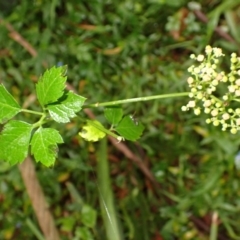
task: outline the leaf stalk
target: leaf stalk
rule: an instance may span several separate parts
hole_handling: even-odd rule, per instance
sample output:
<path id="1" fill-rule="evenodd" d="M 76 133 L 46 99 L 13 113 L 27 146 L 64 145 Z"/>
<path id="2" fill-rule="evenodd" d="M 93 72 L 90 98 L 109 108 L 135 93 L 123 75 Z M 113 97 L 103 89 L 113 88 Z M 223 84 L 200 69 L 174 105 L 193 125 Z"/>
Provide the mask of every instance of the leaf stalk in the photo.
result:
<path id="1" fill-rule="evenodd" d="M 179 97 L 188 96 L 189 94 L 189 92 L 183 92 L 181 93 L 174 93 L 166 94 L 156 95 L 145 97 L 132 98 L 120 100 L 106 102 L 90 104 L 82 106 L 84 107 L 82 108 L 93 108 L 100 107 L 113 106 L 118 105 L 135 102 L 140 102 L 153 100 L 158 99 L 168 98 Z"/>

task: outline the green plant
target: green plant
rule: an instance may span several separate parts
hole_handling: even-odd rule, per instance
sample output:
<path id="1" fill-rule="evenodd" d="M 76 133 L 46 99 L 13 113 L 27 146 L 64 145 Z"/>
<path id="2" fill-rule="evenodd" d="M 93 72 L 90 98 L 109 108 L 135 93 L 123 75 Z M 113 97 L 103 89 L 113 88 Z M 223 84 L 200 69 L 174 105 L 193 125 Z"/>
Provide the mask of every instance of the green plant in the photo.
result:
<path id="1" fill-rule="evenodd" d="M 237 79 L 231 80 L 233 76 L 237 76 L 238 72 L 238 60 L 235 54 L 232 54 L 231 62 L 232 62 L 231 72 L 226 75 L 223 71 L 217 72 L 216 67 L 210 64 L 218 64 L 217 58 L 223 56 L 219 49 L 213 48 L 209 51 L 210 47 L 206 47 L 206 51 L 207 57 L 200 55 L 196 57 L 192 55 L 191 58 L 196 60 L 199 66 L 194 65 L 188 69 L 193 76 L 187 80 L 192 91 L 178 93 L 164 94 L 153 96 L 135 98 L 90 104 L 85 104 L 85 98 L 65 89 L 66 79 L 66 67 L 53 67 L 45 72 L 36 85 L 36 93 L 39 104 L 39 111 L 35 111 L 22 108 L 8 91 L 0 84 L 0 104 L 1 108 L 0 117 L 1 121 L 4 125 L 0 138 L 0 146 L 3 148 L 0 154 L 0 158 L 8 162 L 12 165 L 23 161 L 27 155 L 29 146 L 37 162 L 40 162 L 47 167 L 52 166 L 55 162 L 57 154 L 58 144 L 63 143 L 63 139 L 57 130 L 51 126 L 51 122 L 64 123 L 68 123 L 70 119 L 75 117 L 81 121 L 79 136 L 89 141 L 97 141 L 103 138 L 107 135 L 114 137 L 118 141 L 129 140 L 134 141 L 139 138 L 143 131 L 143 125 L 131 115 L 124 116 L 121 104 L 134 103 L 158 99 L 178 97 L 191 97 L 190 101 L 182 110 L 194 109 L 195 114 L 199 116 L 201 108 L 198 104 L 203 102 L 203 109 L 211 108 L 210 114 L 218 107 L 220 110 L 219 115 L 211 116 L 220 118 L 229 112 L 228 106 L 233 102 L 238 100 L 236 95 L 237 89 Z M 121 235 L 117 229 L 116 216 L 111 197 L 108 192 L 103 199 L 103 211 L 111 211 L 111 218 L 107 215 L 104 220 L 110 235 L 112 234 L 110 227 L 114 225 L 113 232 L 117 232 L 116 237 Z M 86 119 L 81 112 L 84 108 L 101 108 L 104 107 L 104 116 L 110 127 L 106 129 L 100 121 Z M 24 121 L 22 117 L 18 120 L 11 119 L 19 113 L 27 115 L 32 114 L 37 117 L 37 120 L 31 124 Z M 185 224 L 187 219 L 184 214 L 180 218 L 167 224 L 162 230 L 168 232 L 174 225 Z M 103 190 L 105 186 L 109 186 L 109 179 L 101 181 L 101 176 L 107 173 L 105 169 L 99 176 L 100 194 L 105 194 Z M 230 112 L 233 119 L 227 127 L 233 132 L 230 124 L 237 124 L 237 113 L 234 103 Z M 221 74 L 223 81 L 218 81 L 219 85 L 215 83 L 215 78 Z M 181 200 L 174 198 L 179 204 L 176 211 L 182 209 Z M 219 177 L 217 174 L 209 186 L 210 189 Z M 164 216 L 172 216 L 166 208 L 166 211 L 162 210 Z M 192 196 L 186 196 L 185 202 L 190 206 L 189 198 Z M 61 222 L 67 229 L 71 228 L 65 222 Z M 211 117 L 211 122 L 215 125 L 214 121 L 219 120 Z M 79 232 L 83 232 L 88 230 L 78 228 Z M 223 92 L 223 100 L 218 96 Z M 220 83 L 229 85 L 221 87 Z M 182 185 L 182 179 L 180 179 L 178 184 Z M 226 123 L 219 119 L 220 124 Z M 211 104 L 206 106 L 210 99 Z M 230 91 L 233 87 L 236 91 Z M 173 167 L 172 172 L 177 171 Z M 109 196 L 109 202 L 105 201 Z M 114 224 L 110 223 L 114 218 Z M 218 92 L 216 86 L 220 87 Z M 206 190 L 203 188 L 201 194 Z M 216 105 L 220 102 L 223 105 Z M 102 169 L 101 164 L 98 169 Z M 229 97 L 227 100 L 225 96 Z"/>
<path id="2" fill-rule="evenodd" d="M 193 65 L 188 69 L 192 76 L 187 79 L 191 92 L 189 96 L 191 99 L 187 105 L 182 107 L 183 112 L 192 108 L 195 114 L 199 116 L 203 105 L 204 113 L 211 115 L 206 121 L 208 124 L 211 123 L 215 126 L 222 125 L 222 130 L 224 131 L 230 128 L 231 133 L 236 134 L 239 129 L 240 131 L 240 108 L 235 107 L 234 102 L 240 102 L 240 59 L 236 53 L 232 53 L 230 61 L 231 63 L 229 74 L 219 69 L 220 60 L 219 59 L 224 56 L 221 48 L 214 48 L 207 46 L 205 50 L 206 54 L 206 58 L 203 54 L 196 56 L 193 53 L 190 57 L 199 63 L 197 66 Z M 222 90 L 220 97 L 219 93 L 218 89 Z M 202 101 L 202 107 L 200 104 Z"/>
<path id="3" fill-rule="evenodd" d="M 122 104 L 135 102 L 148 101 L 156 99 L 189 96 L 191 99 L 187 105 L 182 107 L 183 112 L 192 108 L 197 116 L 201 113 L 201 109 L 197 104 L 203 101 L 204 112 L 212 116 L 206 120 L 207 124 L 212 122 L 215 127 L 222 123 L 222 130 L 230 129 L 231 133 L 236 133 L 240 128 L 240 108 L 235 109 L 229 104 L 234 101 L 239 101 L 240 91 L 240 80 L 238 77 L 240 74 L 240 60 L 234 52 L 231 56 L 231 71 L 227 74 L 217 69 L 220 57 L 224 56 L 221 49 L 208 46 L 205 48 L 206 56 L 202 55 L 195 56 L 193 53 L 190 57 L 198 62 L 199 66 L 192 65 L 188 70 L 193 76 L 188 78 L 188 84 L 191 89 L 190 93 L 186 92 L 135 98 L 99 103 L 84 105 L 86 98 L 65 89 L 66 79 L 66 66 L 58 67 L 53 67 L 45 72 L 36 85 L 36 94 L 43 112 L 40 112 L 21 108 L 10 93 L 6 90 L 4 86 L 0 84 L 0 104 L 1 108 L 0 117 L 0 121 L 5 124 L 0 137 L 0 143 L 2 150 L 0 154 L 0 158 L 12 164 L 20 163 L 27 157 L 29 145 L 31 148 L 31 152 L 34 156 L 36 161 L 41 163 L 48 167 L 53 165 L 55 161 L 58 148 L 57 144 L 64 143 L 61 135 L 53 128 L 44 128 L 43 125 L 53 121 L 60 123 L 66 123 L 84 108 L 104 107 L 104 116 L 111 125 L 109 129 L 105 128 L 98 120 L 90 120 L 78 115 L 78 118 L 83 122 L 82 131 L 78 132 L 81 137 L 89 141 L 97 141 L 105 137 L 106 133 L 120 141 L 127 139 L 133 141 L 137 140 L 141 135 L 144 129 L 143 125 L 139 122 L 131 115 L 123 116 Z M 39 120 L 32 124 L 18 120 L 10 120 L 20 112 L 34 114 L 40 116 Z M 225 83 L 229 84 L 223 89 L 228 89 L 222 97 L 222 101 L 216 94 L 217 86 L 221 83 Z"/>
<path id="4" fill-rule="evenodd" d="M 0 84 L 0 99 L 1 110 L 0 119 L 2 123 L 8 122 L 4 126 L 0 138 L 0 142 L 2 149 L 0 154 L 0 158 L 12 164 L 20 163 L 27 157 L 29 145 L 31 147 L 31 152 L 34 156 L 36 161 L 41 163 L 48 167 L 54 164 L 58 149 L 57 145 L 64 142 L 58 131 L 52 128 L 45 128 L 42 126 L 52 120 L 61 123 L 65 123 L 69 122 L 71 118 L 75 117 L 77 112 L 81 110 L 85 101 L 85 98 L 65 89 L 66 78 L 65 74 L 66 70 L 65 66 L 59 68 L 54 67 L 44 73 L 36 85 L 36 91 L 39 102 L 43 112 L 35 111 L 21 108 L 10 93 L 6 90 L 4 86 Z M 87 140 L 92 141 L 96 141 L 108 134 L 116 138 L 120 141 L 125 138 L 129 140 L 136 140 L 141 134 L 143 130 L 142 124 L 134 121 L 133 117 L 129 116 L 123 116 L 121 108 L 105 108 L 105 115 L 107 120 L 112 124 L 110 130 L 103 127 L 100 122 L 93 120 L 86 120 L 79 116 L 85 124 L 82 131 L 78 134 Z M 11 120 L 18 112 L 23 112 L 33 114 L 40 116 L 39 120 L 32 124 L 18 120 Z M 117 135 L 111 131 L 115 131 L 122 135 Z M 105 105 L 111 105 L 110 102 Z M 97 104 L 95 106 L 99 106 L 102 104 Z"/>

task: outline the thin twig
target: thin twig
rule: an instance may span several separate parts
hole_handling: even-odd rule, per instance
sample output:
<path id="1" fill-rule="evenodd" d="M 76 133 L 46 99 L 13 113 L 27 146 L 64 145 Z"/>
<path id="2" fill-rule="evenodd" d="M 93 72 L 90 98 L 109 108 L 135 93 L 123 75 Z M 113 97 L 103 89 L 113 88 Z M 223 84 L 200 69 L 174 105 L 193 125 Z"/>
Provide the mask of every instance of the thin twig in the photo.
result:
<path id="1" fill-rule="evenodd" d="M 0 24 L 2 24 L 8 29 L 10 38 L 11 38 L 18 43 L 26 50 L 31 54 L 31 56 L 35 57 L 37 56 L 37 52 L 32 45 L 17 32 L 10 23 L 5 22 L 3 19 L 0 19 Z"/>
<path id="2" fill-rule="evenodd" d="M 110 136 L 108 136 L 108 138 L 115 147 L 120 151 L 130 160 L 135 163 L 142 172 L 152 183 L 156 184 L 157 182 L 155 178 L 151 172 L 147 167 L 145 163 L 129 149 L 124 143 L 120 142 L 119 142 L 114 138 Z"/>
<path id="3" fill-rule="evenodd" d="M 37 177 L 33 162 L 31 158 L 27 157 L 23 163 L 19 165 L 19 169 L 21 173 L 25 186 L 35 212 L 40 226 L 43 233 L 46 239 L 47 240 L 60 240 L 60 237 L 58 232 L 55 226 L 54 220 L 50 211 L 47 203 L 42 189 Z"/>

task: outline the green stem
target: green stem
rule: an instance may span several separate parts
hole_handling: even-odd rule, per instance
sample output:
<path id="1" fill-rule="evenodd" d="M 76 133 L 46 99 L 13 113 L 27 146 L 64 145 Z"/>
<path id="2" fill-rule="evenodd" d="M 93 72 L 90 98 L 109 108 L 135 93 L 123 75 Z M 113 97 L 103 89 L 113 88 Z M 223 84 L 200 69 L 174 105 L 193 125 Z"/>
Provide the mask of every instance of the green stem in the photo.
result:
<path id="1" fill-rule="evenodd" d="M 46 114 L 44 112 L 42 116 L 39 120 L 39 121 L 33 124 L 33 128 L 36 128 L 44 124 L 46 121 L 43 120 L 46 118 Z"/>
<path id="2" fill-rule="evenodd" d="M 110 177 L 109 164 L 107 157 L 107 142 L 106 138 L 105 138 L 100 141 L 100 144 L 97 153 L 97 176 L 99 191 L 99 196 L 101 205 L 101 209 L 105 227 L 108 240 L 123 240 L 118 220 L 114 203 L 114 199 L 113 194 Z"/>
<path id="3" fill-rule="evenodd" d="M 216 101 L 221 103 L 223 101 L 213 95 L 211 95 L 212 99 L 216 100 Z"/>
<path id="4" fill-rule="evenodd" d="M 21 109 L 21 112 L 25 112 L 30 113 L 37 115 L 44 115 L 44 113 L 43 112 L 39 112 L 31 110 L 25 109 Z"/>
<path id="5" fill-rule="evenodd" d="M 169 98 L 177 97 L 188 96 L 189 94 L 189 92 L 181 92 L 183 93 L 178 93 L 164 94 L 151 96 L 145 97 L 134 98 L 119 100 L 107 102 L 99 103 L 84 105 L 83 108 L 93 108 L 103 106 L 103 107 L 110 106 L 119 105 L 128 103 L 137 102 L 148 101 L 156 99 Z"/>

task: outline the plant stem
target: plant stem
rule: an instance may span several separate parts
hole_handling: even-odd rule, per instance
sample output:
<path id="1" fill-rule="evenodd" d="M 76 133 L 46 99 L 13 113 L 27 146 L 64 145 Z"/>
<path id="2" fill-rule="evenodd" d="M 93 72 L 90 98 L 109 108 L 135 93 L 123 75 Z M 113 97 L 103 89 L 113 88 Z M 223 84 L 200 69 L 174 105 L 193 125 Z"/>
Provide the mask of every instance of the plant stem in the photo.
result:
<path id="1" fill-rule="evenodd" d="M 44 115 L 44 113 L 43 112 L 39 112 L 31 110 L 25 109 L 21 109 L 21 112 L 25 112 L 30 113 L 37 115 Z"/>
<path id="2" fill-rule="evenodd" d="M 97 153 L 97 176 L 99 192 L 99 197 L 101 205 L 102 214 L 106 231 L 107 237 L 108 240 L 122 240 L 121 230 L 120 229 L 116 212 L 111 184 L 110 178 L 109 163 L 107 157 L 107 142 L 106 138 L 105 138 L 100 141 Z"/>
<path id="3" fill-rule="evenodd" d="M 164 94 L 151 96 L 145 97 L 134 98 L 119 100 L 107 102 L 99 103 L 84 105 L 83 108 L 93 108 L 103 106 L 111 106 L 124 104 L 128 103 L 137 102 L 148 101 L 156 99 L 169 98 L 177 97 L 188 96 L 189 94 L 189 92 L 181 92 L 183 93 L 178 93 Z"/>
<path id="4" fill-rule="evenodd" d="M 41 119 L 40 117 L 39 121 L 33 124 L 33 128 L 36 128 L 44 124 L 45 123 L 44 119 L 46 118 L 46 114 L 44 113 L 43 112 Z"/>

